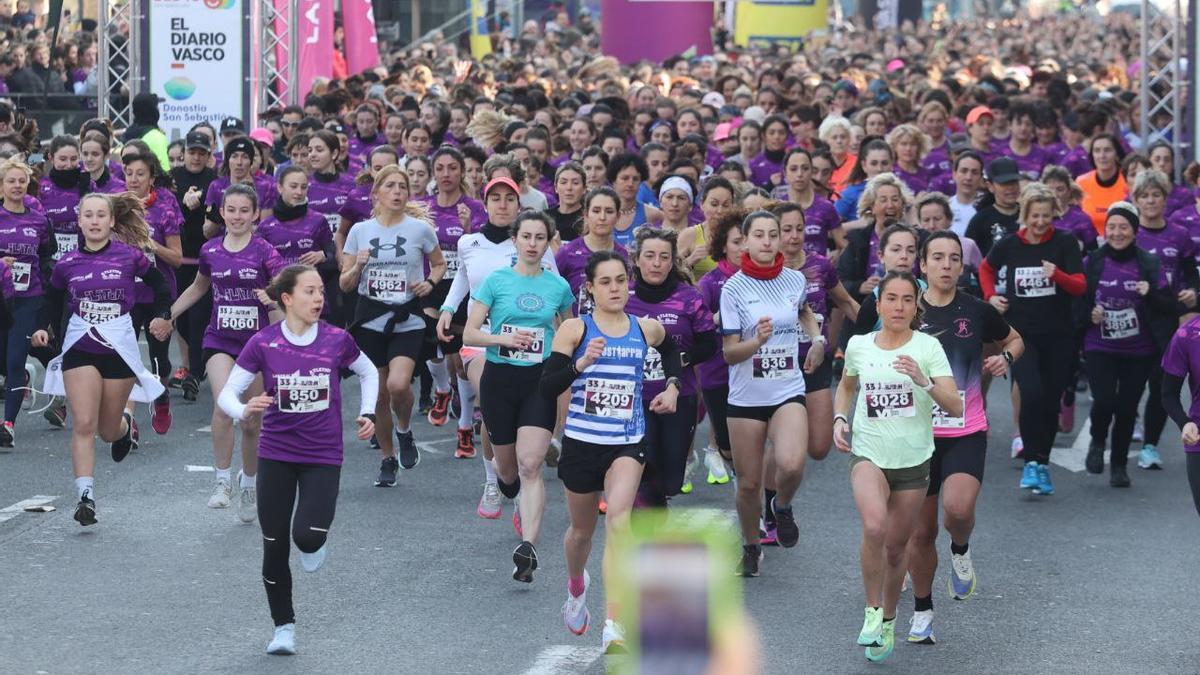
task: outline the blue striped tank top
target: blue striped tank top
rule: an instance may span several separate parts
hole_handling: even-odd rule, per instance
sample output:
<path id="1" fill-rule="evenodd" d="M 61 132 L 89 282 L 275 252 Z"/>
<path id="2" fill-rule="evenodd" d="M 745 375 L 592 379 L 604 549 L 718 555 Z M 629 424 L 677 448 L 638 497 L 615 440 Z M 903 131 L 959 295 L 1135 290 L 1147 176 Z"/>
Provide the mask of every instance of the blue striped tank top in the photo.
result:
<path id="1" fill-rule="evenodd" d="M 625 445 L 639 443 L 644 434 L 645 421 L 641 397 L 644 360 L 648 346 L 636 317 L 629 315 L 630 327 L 625 336 L 615 337 L 602 333 L 591 315 L 580 316 L 585 325 L 585 333 L 572 358 L 576 360 L 582 357 L 590 340 L 601 336 L 607 341 L 602 357 L 578 376 L 573 383 L 564 434 L 576 440 L 603 445 Z"/>

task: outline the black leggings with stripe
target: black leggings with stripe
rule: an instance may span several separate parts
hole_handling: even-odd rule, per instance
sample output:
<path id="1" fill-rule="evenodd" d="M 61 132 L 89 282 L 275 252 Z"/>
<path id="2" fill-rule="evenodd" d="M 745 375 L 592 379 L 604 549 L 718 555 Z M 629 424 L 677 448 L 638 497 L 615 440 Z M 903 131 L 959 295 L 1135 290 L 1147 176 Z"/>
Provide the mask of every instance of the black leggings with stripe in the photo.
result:
<path id="1" fill-rule="evenodd" d="M 307 553 L 315 552 L 324 545 L 334 516 L 339 487 L 340 466 L 296 463 L 260 458 L 256 480 L 258 517 L 264 540 L 262 574 L 273 621 L 276 626 L 295 622 L 292 600 L 292 579 L 289 565 L 290 541 L 294 540 L 298 549 Z"/>

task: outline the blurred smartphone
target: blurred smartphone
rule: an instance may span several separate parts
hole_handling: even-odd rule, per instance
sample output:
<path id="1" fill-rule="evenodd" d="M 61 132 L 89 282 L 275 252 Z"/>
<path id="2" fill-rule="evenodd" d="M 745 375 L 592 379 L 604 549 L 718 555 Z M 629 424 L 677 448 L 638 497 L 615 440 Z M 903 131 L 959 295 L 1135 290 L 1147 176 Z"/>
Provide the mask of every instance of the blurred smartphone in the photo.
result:
<path id="1" fill-rule="evenodd" d="M 727 515 L 715 511 L 681 510 L 666 515 L 662 512 L 635 512 L 629 532 L 619 547 L 616 586 L 629 655 L 626 666 L 619 671 L 647 675 L 701 675 L 712 671 L 715 642 L 730 622 L 742 620 L 741 579 L 735 576 L 736 556 L 739 549 L 736 532 Z"/>

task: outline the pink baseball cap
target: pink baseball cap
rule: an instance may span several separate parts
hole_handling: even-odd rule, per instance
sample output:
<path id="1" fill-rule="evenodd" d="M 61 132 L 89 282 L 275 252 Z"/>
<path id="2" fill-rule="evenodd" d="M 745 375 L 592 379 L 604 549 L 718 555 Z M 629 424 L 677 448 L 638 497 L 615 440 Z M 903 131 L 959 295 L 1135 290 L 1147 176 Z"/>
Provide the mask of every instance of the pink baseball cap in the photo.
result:
<path id="1" fill-rule="evenodd" d="M 713 135 L 713 139 L 716 143 L 727 139 L 733 136 L 734 126 L 731 122 L 724 122 L 717 125 Z"/>
<path id="2" fill-rule="evenodd" d="M 512 190 L 515 194 L 520 195 L 520 190 L 516 183 L 511 178 L 504 176 L 500 176 L 494 178 L 487 183 L 483 191 L 484 198 L 497 186 L 500 185 L 506 186 Z"/>
<path id="3" fill-rule="evenodd" d="M 270 147 L 275 145 L 275 140 L 271 131 L 264 127 L 259 127 L 254 129 L 250 132 L 249 137 L 256 142 L 261 143 Z"/>

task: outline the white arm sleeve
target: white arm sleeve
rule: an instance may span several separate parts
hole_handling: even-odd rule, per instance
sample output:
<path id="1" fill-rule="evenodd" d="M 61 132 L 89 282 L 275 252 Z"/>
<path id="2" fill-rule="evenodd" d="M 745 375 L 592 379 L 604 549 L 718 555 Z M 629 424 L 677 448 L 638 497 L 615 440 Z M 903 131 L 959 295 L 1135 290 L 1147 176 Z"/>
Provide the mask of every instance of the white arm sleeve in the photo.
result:
<path id="1" fill-rule="evenodd" d="M 244 420 L 246 406 L 241 401 L 241 397 L 253 382 L 255 375 L 235 364 L 224 387 L 221 391 L 218 398 L 218 404 L 223 411 L 233 419 L 238 420 Z"/>
<path id="2" fill-rule="evenodd" d="M 361 403 L 360 408 L 360 415 L 375 412 L 378 393 L 378 370 L 366 355 L 360 352 L 358 358 L 349 367 L 359 377 Z"/>
<path id="3" fill-rule="evenodd" d="M 452 312 L 456 310 L 467 296 L 470 290 L 470 286 L 468 276 L 468 272 L 460 257 L 460 267 L 452 280 L 452 284 L 441 306 L 453 308 Z"/>

